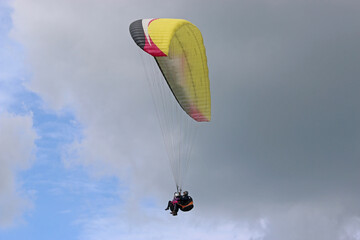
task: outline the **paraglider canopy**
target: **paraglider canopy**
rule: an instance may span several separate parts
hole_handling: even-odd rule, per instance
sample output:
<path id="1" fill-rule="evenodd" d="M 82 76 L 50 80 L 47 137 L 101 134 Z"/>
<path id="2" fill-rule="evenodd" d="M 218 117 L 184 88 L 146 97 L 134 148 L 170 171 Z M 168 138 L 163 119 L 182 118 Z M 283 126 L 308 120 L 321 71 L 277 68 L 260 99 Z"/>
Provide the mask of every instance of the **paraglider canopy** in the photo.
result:
<path id="1" fill-rule="evenodd" d="M 130 26 L 130 33 L 133 39 L 139 47 L 149 54 L 155 57 L 161 71 L 176 99 L 186 113 L 195 120 L 199 122 L 210 121 L 211 117 L 211 106 L 209 80 L 206 54 L 201 33 L 198 28 L 187 20 L 179 19 L 142 19 L 133 22 Z"/>

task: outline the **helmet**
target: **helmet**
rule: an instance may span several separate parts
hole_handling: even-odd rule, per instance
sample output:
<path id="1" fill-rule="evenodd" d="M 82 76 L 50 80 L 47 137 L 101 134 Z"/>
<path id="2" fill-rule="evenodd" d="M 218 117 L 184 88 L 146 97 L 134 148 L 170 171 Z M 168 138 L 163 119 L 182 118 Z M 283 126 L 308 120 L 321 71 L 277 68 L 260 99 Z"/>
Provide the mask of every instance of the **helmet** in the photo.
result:
<path id="1" fill-rule="evenodd" d="M 184 191 L 183 194 L 185 196 L 189 195 L 188 194 L 188 191 Z"/>
<path id="2" fill-rule="evenodd" d="M 180 193 L 179 192 L 175 192 L 174 195 L 175 197 L 179 197 L 180 195 Z"/>

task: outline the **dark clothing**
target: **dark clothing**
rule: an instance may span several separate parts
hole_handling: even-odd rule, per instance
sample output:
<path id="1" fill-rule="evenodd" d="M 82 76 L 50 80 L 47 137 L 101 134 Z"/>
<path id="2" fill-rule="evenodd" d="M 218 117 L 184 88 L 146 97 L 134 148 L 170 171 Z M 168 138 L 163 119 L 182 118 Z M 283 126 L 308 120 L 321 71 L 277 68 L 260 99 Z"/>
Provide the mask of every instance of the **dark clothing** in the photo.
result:
<path id="1" fill-rule="evenodd" d="M 193 199 L 189 196 L 182 196 L 180 199 L 180 204 L 182 205 L 186 205 L 193 201 Z"/>
<path id="2" fill-rule="evenodd" d="M 177 214 L 179 207 L 180 206 L 176 203 L 173 203 L 173 201 L 169 201 L 168 203 L 168 207 L 172 212 L 176 212 Z"/>
<path id="3" fill-rule="evenodd" d="M 193 199 L 189 196 L 182 196 L 179 202 L 179 204 L 178 204 L 181 211 L 189 211 L 194 207 L 193 203 Z"/>
<path id="4" fill-rule="evenodd" d="M 186 195 L 187 196 L 176 197 L 171 201 L 168 202 L 168 205 L 166 209 L 164 210 L 166 210 L 170 209 L 172 214 L 175 216 L 180 208 L 181 211 L 189 211 L 194 207 L 193 203 L 193 199 L 190 196 Z"/>
<path id="5" fill-rule="evenodd" d="M 171 212 L 176 215 L 179 209 L 179 203 L 181 199 L 180 195 L 179 197 L 174 197 L 174 199 L 173 200 L 168 202 L 168 205 L 166 209 L 167 211 L 170 207 Z"/>

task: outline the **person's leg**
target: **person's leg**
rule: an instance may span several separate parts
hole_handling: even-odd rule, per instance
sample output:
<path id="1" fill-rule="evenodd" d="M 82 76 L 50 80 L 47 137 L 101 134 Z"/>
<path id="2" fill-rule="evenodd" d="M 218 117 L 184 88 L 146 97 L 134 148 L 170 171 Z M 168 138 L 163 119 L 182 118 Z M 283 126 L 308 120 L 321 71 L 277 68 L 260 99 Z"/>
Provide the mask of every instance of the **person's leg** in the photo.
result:
<path id="1" fill-rule="evenodd" d="M 169 207 L 170 209 L 172 205 L 171 201 L 169 201 L 166 209 L 164 210 L 169 210 Z"/>
<path id="2" fill-rule="evenodd" d="M 174 205 L 170 200 L 169 204 L 170 202 L 170 206 L 171 214 L 174 210 Z"/>
<path id="3" fill-rule="evenodd" d="M 174 210 L 172 212 L 173 215 L 176 216 L 179 209 L 179 205 L 178 204 L 174 204 Z"/>

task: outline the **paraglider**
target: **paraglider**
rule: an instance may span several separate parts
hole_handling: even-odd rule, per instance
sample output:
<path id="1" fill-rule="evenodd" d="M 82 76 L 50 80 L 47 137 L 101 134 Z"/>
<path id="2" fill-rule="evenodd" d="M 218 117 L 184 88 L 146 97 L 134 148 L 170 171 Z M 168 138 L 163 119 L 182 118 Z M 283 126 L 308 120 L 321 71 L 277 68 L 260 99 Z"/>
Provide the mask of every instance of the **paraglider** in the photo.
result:
<path id="1" fill-rule="evenodd" d="M 169 210 L 170 208 L 171 212 L 170 213 L 174 216 L 176 216 L 179 209 L 182 211 L 186 212 L 191 210 L 194 206 L 193 203 L 193 199 L 189 196 L 187 191 L 184 191 L 182 196 L 181 193 L 177 192 L 174 193 L 174 197 L 173 200 L 168 202 L 168 205 L 166 209 L 164 210 Z"/>
<path id="2" fill-rule="evenodd" d="M 195 139 L 199 125 L 198 124 L 202 122 L 209 122 L 211 119 L 211 106 L 210 87 L 206 53 L 201 32 L 198 28 L 187 20 L 179 19 L 168 19 L 156 18 L 154 19 L 142 19 L 132 22 L 129 29 L 131 36 L 142 52 L 146 52 L 147 54 L 141 53 L 147 74 L 148 80 L 156 108 L 157 114 L 167 151 L 169 160 L 176 186 L 176 190 L 180 195 L 188 168 Z M 190 209 L 185 203 L 185 209 Z"/>
<path id="3" fill-rule="evenodd" d="M 174 215 L 175 216 L 176 216 L 179 208 L 179 203 L 181 199 L 181 194 L 179 192 L 175 192 L 174 195 L 174 196 L 173 200 L 168 202 L 167 208 L 165 208 L 165 212 L 166 211 L 170 209 L 170 214 Z"/>

